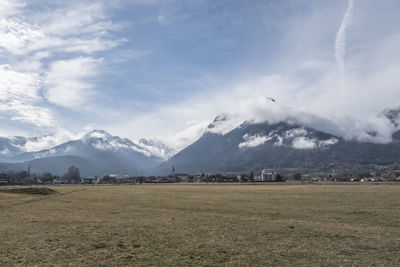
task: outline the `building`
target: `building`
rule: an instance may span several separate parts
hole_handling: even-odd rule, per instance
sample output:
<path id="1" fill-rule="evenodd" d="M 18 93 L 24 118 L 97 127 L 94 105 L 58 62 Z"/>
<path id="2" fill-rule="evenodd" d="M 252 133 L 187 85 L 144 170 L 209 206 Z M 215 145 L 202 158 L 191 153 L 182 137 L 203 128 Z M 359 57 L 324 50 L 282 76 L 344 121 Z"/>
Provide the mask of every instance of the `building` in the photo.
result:
<path id="1" fill-rule="evenodd" d="M 57 184 L 68 184 L 68 180 L 66 178 L 62 177 L 58 177 L 52 181 L 54 182 L 52 183 Z"/>
<path id="2" fill-rule="evenodd" d="M 278 174 L 276 172 L 268 170 L 269 169 L 265 169 L 260 172 L 261 173 L 256 173 L 254 176 L 254 181 L 259 182 L 273 182 L 277 180 L 277 176 Z"/>
<path id="3" fill-rule="evenodd" d="M 98 177 L 85 177 L 81 178 L 81 184 L 98 184 L 100 180 Z"/>
<path id="4" fill-rule="evenodd" d="M 6 174 L 2 173 L 0 173 L 0 184 L 8 184 L 10 179 L 9 178 Z"/>

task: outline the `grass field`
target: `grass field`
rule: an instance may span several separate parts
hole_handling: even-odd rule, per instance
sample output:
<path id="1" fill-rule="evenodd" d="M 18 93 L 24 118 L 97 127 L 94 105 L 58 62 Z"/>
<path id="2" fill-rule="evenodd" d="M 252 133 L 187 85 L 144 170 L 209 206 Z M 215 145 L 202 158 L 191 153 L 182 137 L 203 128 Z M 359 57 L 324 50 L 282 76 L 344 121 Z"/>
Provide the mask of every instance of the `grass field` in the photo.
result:
<path id="1" fill-rule="evenodd" d="M 59 186 L 51 187 L 59 193 L 48 195 L 34 195 L 0 192 L 0 266 L 189 266 L 260 266 L 264 265 L 283 266 L 400 266 L 400 185 L 291 185 L 281 184 L 253 185 L 177 185 L 92 186 Z"/>

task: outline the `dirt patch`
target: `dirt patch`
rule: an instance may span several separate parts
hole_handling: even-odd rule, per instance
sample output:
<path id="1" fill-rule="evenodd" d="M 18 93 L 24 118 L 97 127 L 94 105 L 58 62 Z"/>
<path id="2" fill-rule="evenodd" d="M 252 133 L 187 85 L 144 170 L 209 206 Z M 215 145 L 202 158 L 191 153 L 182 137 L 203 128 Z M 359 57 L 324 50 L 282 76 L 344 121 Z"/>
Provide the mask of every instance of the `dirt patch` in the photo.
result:
<path id="1" fill-rule="evenodd" d="M 57 193 L 58 192 L 54 190 L 49 188 L 7 188 L 5 189 L 0 189 L 0 193 L 7 193 L 20 194 L 39 195 L 48 195 Z"/>

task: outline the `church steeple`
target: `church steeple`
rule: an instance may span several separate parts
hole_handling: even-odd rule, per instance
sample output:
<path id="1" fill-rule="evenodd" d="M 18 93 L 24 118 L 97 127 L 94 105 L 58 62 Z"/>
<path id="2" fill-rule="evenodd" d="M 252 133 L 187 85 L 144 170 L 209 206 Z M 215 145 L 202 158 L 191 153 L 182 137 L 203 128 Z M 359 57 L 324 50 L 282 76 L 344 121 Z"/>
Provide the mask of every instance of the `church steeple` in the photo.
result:
<path id="1" fill-rule="evenodd" d="M 171 176 L 175 176 L 175 170 L 174 166 L 172 166 L 171 171 Z"/>

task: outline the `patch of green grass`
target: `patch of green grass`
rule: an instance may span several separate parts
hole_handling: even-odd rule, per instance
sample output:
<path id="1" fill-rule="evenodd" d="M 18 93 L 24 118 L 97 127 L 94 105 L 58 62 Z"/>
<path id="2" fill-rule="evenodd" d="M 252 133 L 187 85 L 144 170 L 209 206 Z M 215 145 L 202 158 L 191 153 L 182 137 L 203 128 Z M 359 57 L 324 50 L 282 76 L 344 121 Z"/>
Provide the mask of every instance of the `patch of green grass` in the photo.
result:
<path id="1" fill-rule="evenodd" d="M 254 185 L 195 185 L 171 184 L 164 185 L 106 186 L 61 186 L 53 187 L 59 194 L 46 195 L 0 194 L 0 266 L 195 266 L 260 266 L 264 265 L 333 266 L 400 266 L 400 197 L 400 186 L 383 184 L 379 185 L 304 185 L 279 184 Z"/>

